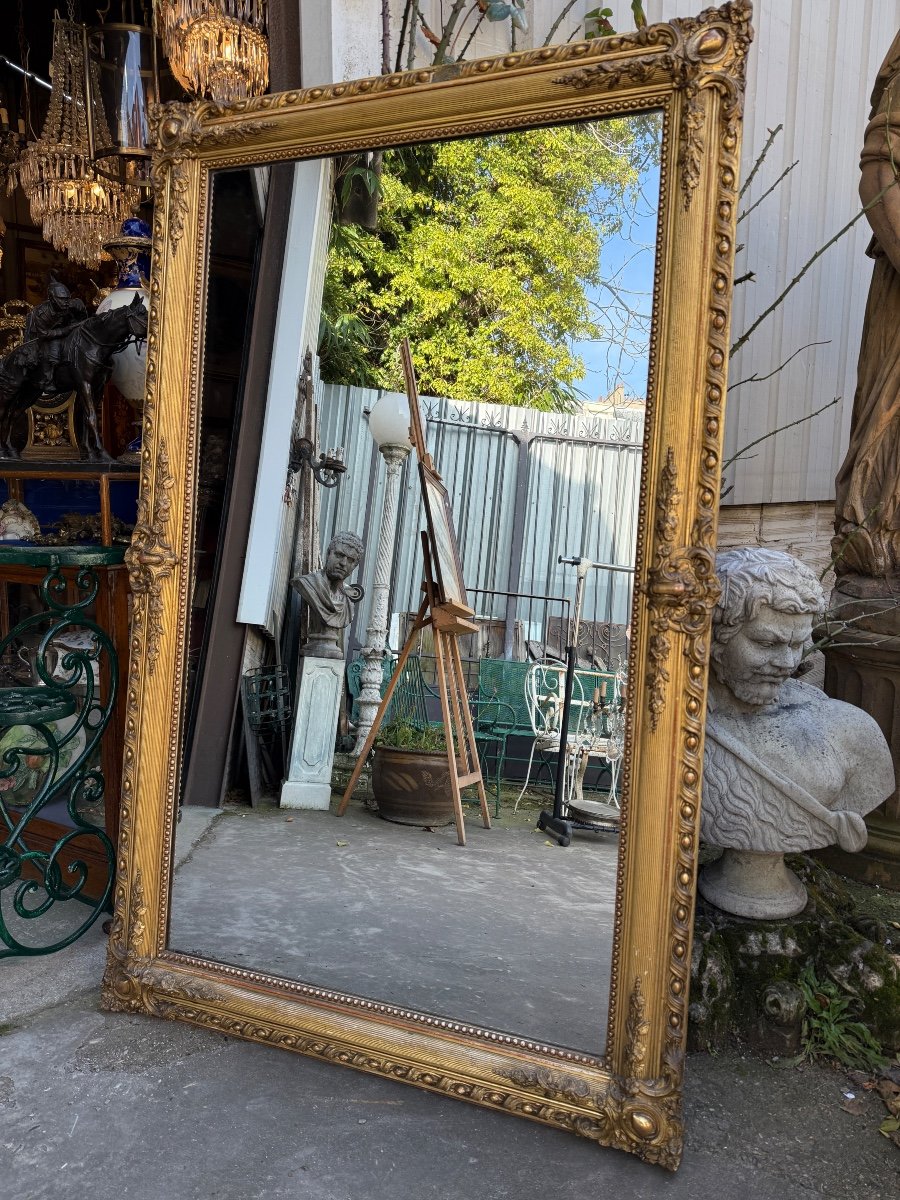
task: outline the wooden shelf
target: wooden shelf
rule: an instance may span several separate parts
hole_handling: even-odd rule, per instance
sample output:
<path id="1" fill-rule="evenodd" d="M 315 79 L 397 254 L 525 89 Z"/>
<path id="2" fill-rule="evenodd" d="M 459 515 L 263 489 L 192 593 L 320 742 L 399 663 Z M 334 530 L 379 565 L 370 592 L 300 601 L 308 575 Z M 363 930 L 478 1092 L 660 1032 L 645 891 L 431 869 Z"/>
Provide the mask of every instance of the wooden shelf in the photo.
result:
<path id="1" fill-rule="evenodd" d="M 50 461 L 45 462 L 26 460 L 0 459 L 0 478 L 77 479 L 86 480 L 108 478 L 137 481 L 140 477 L 139 465 L 122 463 L 115 460 L 107 462 L 74 461 L 70 462 Z"/>

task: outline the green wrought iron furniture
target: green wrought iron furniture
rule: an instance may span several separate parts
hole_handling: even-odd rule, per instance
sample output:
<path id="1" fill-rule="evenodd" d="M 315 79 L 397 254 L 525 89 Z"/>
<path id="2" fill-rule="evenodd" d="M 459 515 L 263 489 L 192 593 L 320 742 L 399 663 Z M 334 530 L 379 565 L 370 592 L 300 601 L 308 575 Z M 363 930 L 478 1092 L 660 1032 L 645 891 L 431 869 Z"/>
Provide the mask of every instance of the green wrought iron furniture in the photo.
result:
<path id="1" fill-rule="evenodd" d="M 30 680 L 0 689 L 0 957 L 51 953 L 76 940 L 109 906 L 115 868 L 115 846 L 101 819 L 89 819 L 90 810 L 102 809 L 107 783 L 99 749 L 118 700 L 118 658 L 111 636 L 91 616 L 105 582 L 97 569 L 122 563 L 123 546 L 52 548 L 0 546 L 0 566 L 7 584 L 11 567 L 45 567 L 39 589 L 41 610 L 29 613 L 0 638 L 0 664 L 12 660 L 29 666 Z M 43 937 L 39 919 L 55 906 L 71 900 L 85 905 L 64 933 Z M 53 808 L 59 835 L 54 845 L 32 835 L 36 823 Z M 94 885 L 88 888 L 89 858 L 94 868 Z M 96 881 L 98 861 L 103 867 L 101 879 Z"/>
<path id="2" fill-rule="evenodd" d="M 365 660 L 358 656 L 348 664 L 346 670 L 347 687 L 351 700 L 351 704 L 349 717 L 352 724 L 356 723 L 359 718 L 358 701 L 361 689 L 361 675 L 365 665 Z M 383 696 L 391 677 L 396 662 L 396 658 L 391 651 L 384 656 L 382 664 L 382 672 L 381 695 Z"/>
<path id="3" fill-rule="evenodd" d="M 476 743 L 484 780 L 491 780 L 495 798 L 495 815 L 499 815 L 502 781 L 509 735 L 516 730 L 517 716 L 514 707 L 501 696 L 482 693 L 481 674 L 484 664 L 494 660 L 483 660 L 478 664 L 479 688 L 469 698 Z M 437 692 L 426 682 L 421 655 L 413 654 L 407 659 L 403 675 L 394 692 L 386 717 L 387 721 L 403 721 L 419 728 L 443 723 L 438 719 L 432 719 L 430 712 L 438 702 Z M 361 674 L 365 664 L 360 657 L 348 664 L 347 671 L 348 690 L 352 699 L 351 721 L 358 720 L 358 700 L 361 687 Z M 384 657 L 381 691 L 383 695 L 391 678 L 396 660 L 391 654 Z M 519 667 L 527 664 L 511 664 Z"/>
<path id="4" fill-rule="evenodd" d="M 469 702 L 483 779 L 487 782 L 491 779 L 495 797 L 495 816 L 500 814 L 501 786 L 506 760 L 509 736 L 515 731 L 516 715 L 512 706 L 497 697 L 477 697 L 471 697 Z M 488 759 L 493 759 L 493 770 L 489 770 Z"/>

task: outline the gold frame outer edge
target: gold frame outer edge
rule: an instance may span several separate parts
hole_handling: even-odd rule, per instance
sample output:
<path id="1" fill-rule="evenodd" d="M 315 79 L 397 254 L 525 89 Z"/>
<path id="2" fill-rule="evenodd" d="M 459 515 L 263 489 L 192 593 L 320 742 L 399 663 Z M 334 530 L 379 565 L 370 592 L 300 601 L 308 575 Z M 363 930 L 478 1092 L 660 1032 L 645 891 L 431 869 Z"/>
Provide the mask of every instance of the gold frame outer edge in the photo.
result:
<path id="1" fill-rule="evenodd" d="M 713 569 L 721 461 L 744 74 L 752 33 L 748 0 L 734 0 L 721 8 L 628 34 L 469 63 L 267 96 L 223 108 L 208 101 L 156 110 L 155 209 L 146 392 L 138 517 L 127 559 L 134 596 L 115 904 L 102 997 L 104 1009 L 160 1015 L 347 1065 L 575 1132 L 674 1170 L 683 1152 L 682 1094 L 710 625 L 718 590 Z M 650 109 L 664 111 L 661 202 L 633 624 L 623 808 L 606 1050 L 602 1058 L 176 953 L 165 949 L 181 732 L 180 717 L 196 478 L 210 169 Z"/>

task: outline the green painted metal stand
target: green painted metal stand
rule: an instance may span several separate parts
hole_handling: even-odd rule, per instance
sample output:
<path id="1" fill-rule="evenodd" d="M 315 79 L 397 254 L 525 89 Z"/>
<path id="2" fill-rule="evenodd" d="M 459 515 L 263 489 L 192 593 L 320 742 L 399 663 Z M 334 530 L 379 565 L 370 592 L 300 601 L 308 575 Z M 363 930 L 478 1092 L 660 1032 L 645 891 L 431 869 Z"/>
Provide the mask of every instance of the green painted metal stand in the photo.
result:
<path id="1" fill-rule="evenodd" d="M 100 587 L 96 568 L 122 563 L 123 546 L 50 548 L 0 545 L 0 565 L 47 567 L 40 589 L 43 610 L 25 617 L 0 640 L 0 654 L 38 639 L 34 657 L 35 686 L 0 688 L 0 736 L 13 726 L 27 727 L 37 736 L 24 746 L 11 746 L 0 754 L 0 926 L 0 957 L 49 954 L 77 940 L 109 906 L 115 868 L 115 848 L 104 830 L 84 819 L 82 807 L 102 801 L 105 782 L 97 751 L 114 708 L 118 686 L 118 661 L 111 637 L 87 615 Z M 63 800 L 71 827 L 49 851 L 28 847 L 28 827 L 50 803 Z M 39 920 L 55 906 L 74 899 L 87 909 L 61 937 L 20 941 L 25 929 L 41 933 Z M 85 838 L 98 849 L 106 870 L 105 884 L 94 898 L 83 894 L 89 868 L 77 855 L 84 852 Z M 36 759 L 40 783 L 33 797 L 21 808 L 8 801 L 10 781 L 26 766 L 34 772 Z M 75 632 L 86 633 L 85 645 L 75 649 L 60 640 Z M 75 569 L 68 580 L 63 568 Z M 19 920 L 10 927 L 12 912 Z"/>

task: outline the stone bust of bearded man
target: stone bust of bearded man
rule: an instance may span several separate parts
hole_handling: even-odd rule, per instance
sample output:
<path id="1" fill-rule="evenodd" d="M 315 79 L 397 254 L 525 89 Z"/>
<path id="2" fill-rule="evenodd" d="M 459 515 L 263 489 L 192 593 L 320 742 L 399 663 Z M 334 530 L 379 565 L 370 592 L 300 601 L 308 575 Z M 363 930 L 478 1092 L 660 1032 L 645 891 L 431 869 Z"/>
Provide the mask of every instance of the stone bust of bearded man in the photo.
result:
<path id="1" fill-rule="evenodd" d="M 344 631 L 353 619 L 352 604 L 358 602 L 365 593 L 359 585 L 346 585 L 346 580 L 358 566 L 363 550 L 363 542 L 356 534 L 344 531 L 336 534 L 326 549 L 324 568 L 293 579 L 292 583 L 306 602 L 308 615 L 308 627 L 307 638 L 300 651 L 301 657 L 343 659 L 345 655 Z"/>
<path id="2" fill-rule="evenodd" d="M 761 548 L 744 548 L 719 553 L 715 568 L 723 589 L 714 613 L 703 785 L 701 832 L 704 841 L 725 851 L 720 859 L 702 870 L 698 890 L 720 908 L 740 916 L 774 919 L 797 915 L 806 905 L 805 888 L 782 861 L 784 852 L 800 852 L 837 843 L 846 851 L 858 851 L 868 839 L 863 816 L 883 802 L 894 789 L 893 765 L 887 744 L 877 722 L 859 707 L 829 698 L 819 689 L 792 678 L 812 640 L 813 626 L 824 616 L 824 594 L 814 571 L 789 554 Z"/>

